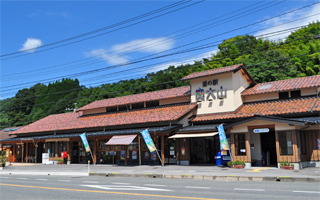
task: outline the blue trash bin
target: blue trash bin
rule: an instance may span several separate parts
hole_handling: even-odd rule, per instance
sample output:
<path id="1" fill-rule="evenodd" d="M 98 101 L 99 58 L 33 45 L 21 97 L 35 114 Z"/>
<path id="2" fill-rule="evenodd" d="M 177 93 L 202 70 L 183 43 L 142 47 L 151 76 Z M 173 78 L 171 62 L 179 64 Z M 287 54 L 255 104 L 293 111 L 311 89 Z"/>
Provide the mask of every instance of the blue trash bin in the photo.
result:
<path id="1" fill-rule="evenodd" d="M 216 153 L 215 158 L 216 162 L 216 166 L 221 166 L 221 152 L 220 151 Z"/>
<path id="2" fill-rule="evenodd" d="M 221 155 L 221 151 L 220 153 L 221 157 L 221 165 L 227 165 L 227 164 L 231 159 L 230 152 L 228 151 L 223 151 L 227 154 L 225 155 Z"/>

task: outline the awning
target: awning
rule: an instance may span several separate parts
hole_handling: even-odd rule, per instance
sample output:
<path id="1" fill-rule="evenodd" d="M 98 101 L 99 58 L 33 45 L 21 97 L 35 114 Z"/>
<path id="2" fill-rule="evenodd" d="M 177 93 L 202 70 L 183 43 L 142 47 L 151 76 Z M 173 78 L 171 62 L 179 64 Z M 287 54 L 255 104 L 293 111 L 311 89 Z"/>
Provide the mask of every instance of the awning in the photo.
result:
<path id="1" fill-rule="evenodd" d="M 177 134 L 169 137 L 169 139 L 178 138 L 186 138 L 201 137 L 207 137 L 214 136 L 218 134 L 218 132 L 210 132 L 212 133 L 207 133 L 191 134 Z"/>
<path id="2" fill-rule="evenodd" d="M 114 136 L 106 143 L 104 144 L 109 145 L 129 145 L 134 139 L 137 135 L 123 135 L 119 136 Z"/>
<path id="3" fill-rule="evenodd" d="M 9 148 L 13 146 L 10 144 L 8 145 L 4 145 L 3 147 Z"/>

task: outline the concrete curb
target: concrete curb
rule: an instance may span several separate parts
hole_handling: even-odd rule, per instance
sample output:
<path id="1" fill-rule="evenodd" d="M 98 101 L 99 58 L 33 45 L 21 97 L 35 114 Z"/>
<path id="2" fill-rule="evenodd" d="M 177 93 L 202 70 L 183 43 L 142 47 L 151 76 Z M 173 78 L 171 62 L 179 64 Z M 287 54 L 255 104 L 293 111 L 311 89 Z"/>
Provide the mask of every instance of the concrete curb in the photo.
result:
<path id="1" fill-rule="evenodd" d="M 150 173 L 142 174 L 138 174 L 116 173 L 90 173 L 89 176 L 96 176 L 117 177 L 121 177 L 142 178 L 157 178 L 178 179 L 188 179 L 203 180 L 224 181 L 270 181 L 277 182 L 275 181 L 286 182 L 320 182 L 320 178 L 298 177 L 283 176 L 275 177 L 264 177 L 242 176 L 231 175 L 221 176 L 199 175 L 184 174 L 180 175 L 155 174 Z"/>

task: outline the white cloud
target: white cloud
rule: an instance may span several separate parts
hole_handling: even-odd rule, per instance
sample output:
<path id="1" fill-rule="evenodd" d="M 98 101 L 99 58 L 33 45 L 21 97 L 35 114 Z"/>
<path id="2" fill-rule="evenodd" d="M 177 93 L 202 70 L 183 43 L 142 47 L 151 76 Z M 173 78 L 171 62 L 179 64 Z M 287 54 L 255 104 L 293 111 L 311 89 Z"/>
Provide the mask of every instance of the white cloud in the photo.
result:
<path id="1" fill-rule="evenodd" d="M 255 34 L 256 36 L 272 32 L 280 31 L 286 29 L 288 29 L 300 26 L 307 25 L 311 22 L 316 22 L 318 19 L 320 22 L 320 15 L 315 15 L 316 14 L 318 14 L 320 9 L 320 5 L 318 4 L 317 4 L 312 7 L 304 11 L 298 11 L 279 17 L 269 20 L 262 24 L 262 27 L 265 28 L 278 25 L 287 22 L 294 20 L 298 20 L 290 23 L 286 24 L 260 31 Z M 284 33 L 282 34 L 269 37 L 269 39 L 275 40 L 284 38 L 288 36 L 291 32 L 287 32 L 289 33 Z M 299 20 L 296 19 L 307 17 L 312 15 L 314 15 L 316 16 L 314 16 Z"/>
<path id="2" fill-rule="evenodd" d="M 213 50 L 196 55 L 192 56 L 193 57 L 185 56 L 181 58 L 175 59 L 179 61 L 171 62 L 170 62 L 153 67 L 148 69 L 147 72 L 148 73 L 152 72 L 156 72 L 160 70 L 163 70 L 169 67 L 170 66 L 177 66 L 175 67 L 182 65 L 190 64 L 194 64 L 195 61 L 202 61 L 203 58 L 209 58 L 216 54 L 216 53 L 220 50 L 217 49 Z"/>
<path id="3" fill-rule="evenodd" d="M 157 39 L 149 38 L 136 40 L 132 40 L 132 41 L 126 43 L 113 45 L 111 48 L 112 50 L 120 52 L 128 52 L 126 51 L 135 52 L 155 53 L 157 53 L 163 51 L 168 50 L 172 48 L 174 44 L 174 40 L 163 37 L 159 38 L 155 38 Z"/>
<path id="4" fill-rule="evenodd" d="M 93 50 L 85 55 L 89 56 L 93 56 L 107 61 L 107 63 L 112 65 L 117 64 L 121 64 L 129 62 L 129 58 L 131 58 L 127 55 L 120 55 L 123 53 L 131 53 L 135 52 L 146 53 L 158 53 L 164 51 L 169 50 L 173 47 L 174 43 L 174 40 L 163 37 L 159 38 L 154 39 L 150 38 L 135 40 L 125 43 L 113 45 L 110 49 L 110 50 L 103 49 L 99 49 Z"/>
<path id="5" fill-rule="evenodd" d="M 108 54 L 106 50 L 104 49 L 95 49 L 97 50 L 93 50 L 90 52 L 85 54 L 88 56 L 92 56 L 97 57 L 108 62 L 108 64 L 113 65 L 127 63 L 129 61 L 127 57 L 123 56 L 120 56 L 116 54 Z"/>
<path id="6" fill-rule="evenodd" d="M 28 38 L 22 46 L 24 46 L 18 50 L 22 51 L 26 51 L 32 53 L 39 47 L 42 45 L 42 41 L 40 39 Z"/>

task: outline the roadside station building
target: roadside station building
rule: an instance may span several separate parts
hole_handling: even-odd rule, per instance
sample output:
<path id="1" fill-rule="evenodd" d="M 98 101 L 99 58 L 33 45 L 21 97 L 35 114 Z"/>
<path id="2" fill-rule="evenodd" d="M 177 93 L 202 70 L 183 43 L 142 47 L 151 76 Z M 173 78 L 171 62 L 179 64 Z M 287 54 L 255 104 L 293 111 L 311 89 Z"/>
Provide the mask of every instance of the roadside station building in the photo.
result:
<path id="1" fill-rule="evenodd" d="M 68 152 L 68 163 L 86 163 L 90 160 L 98 164 L 111 163 L 126 164 L 138 164 L 140 159 L 143 164 L 160 164 L 157 154 L 150 154 L 141 136 L 140 132 L 147 128 L 158 150 L 164 164 L 179 164 L 183 165 L 215 163 L 215 154 L 220 151 L 220 144 L 216 126 L 223 124 L 227 136 L 230 140 L 232 160 L 238 159 L 247 162 L 245 167 L 258 166 L 279 166 L 280 161 L 286 161 L 294 163 L 296 169 L 311 166 L 320 167 L 320 100 L 318 100 L 320 89 L 320 75 L 257 84 L 242 65 L 234 65 L 226 67 L 193 73 L 183 78 L 184 81 L 190 81 L 190 85 L 176 88 L 95 101 L 79 109 L 75 112 L 51 115 L 12 132 L 17 137 L 1 140 L 2 145 L 20 145 L 23 150 L 22 162 L 41 162 L 41 153 L 49 153 L 51 162 L 59 159 L 63 150 Z M 93 154 L 93 161 L 90 154 L 86 153 L 79 135 L 85 132 Z M 122 142 L 115 143 L 118 136 L 122 136 Z M 114 145 L 106 145 L 111 138 Z M 13 156 L 17 156 L 17 151 L 13 147 Z"/>

